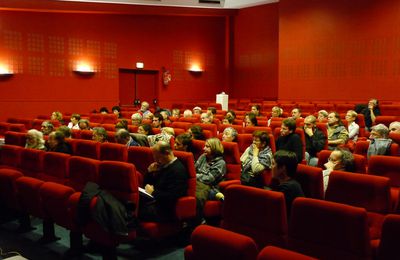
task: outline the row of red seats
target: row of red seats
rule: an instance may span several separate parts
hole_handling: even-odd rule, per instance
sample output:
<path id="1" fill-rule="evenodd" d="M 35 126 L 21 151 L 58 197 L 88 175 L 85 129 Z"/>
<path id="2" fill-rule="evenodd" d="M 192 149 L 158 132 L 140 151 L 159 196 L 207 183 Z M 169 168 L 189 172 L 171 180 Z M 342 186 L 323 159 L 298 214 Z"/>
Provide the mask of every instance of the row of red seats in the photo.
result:
<path id="1" fill-rule="evenodd" d="M 355 184 L 354 179 L 346 180 L 354 174 L 337 172 L 332 175 L 334 182 L 327 192 L 327 201 L 305 198 L 297 198 L 293 203 L 291 216 L 288 225 L 285 213 L 285 203 L 283 194 L 254 188 L 236 185 L 230 186 L 226 192 L 223 218 L 220 227 L 200 226 L 193 231 L 191 238 L 191 244 L 185 250 L 185 259 L 288 259 L 371 259 L 375 256 L 379 259 L 392 259 L 397 254 L 398 232 L 400 232 L 400 215 L 381 214 L 379 235 L 371 231 L 370 222 L 370 214 L 378 214 L 370 211 L 371 207 L 367 208 L 363 205 L 343 204 L 339 198 L 349 195 L 340 188 Z M 371 178 L 364 179 L 356 184 L 364 183 L 363 187 L 373 191 L 375 186 L 380 192 L 375 191 L 374 195 L 388 195 L 387 179 L 373 176 L 362 176 Z M 361 198 L 357 196 L 358 191 L 367 196 L 367 192 L 352 187 L 351 198 L 359 202 Z M 374 184 L 377 179 L 379 184 Z"/>
<path id="2" fill-rule="evenodd" d="M 108 191 L 122 201 L 130 201 L 138 206 L 138 173 L 134 164 L 130 163 L 114 161 L 100 161 L 78 156 L 71 156 L 64 154 L 22 148 L 5 145 L 1 151 L 0 172 L 0 202 L 8 207 L 23 213 L 33 215 L 43 219 L 43 236 L 46 241 L 54 239 L 54 233 L 53 222 L 71 231 L 71 248 L 77 243 L 76 238 L 82 234 L 105 246 L 114 247 L 121 241 L 125 239 L 134 239 L 137 231 L 143 236 L 157 239 L 177 233 L 183 228 L 183 222 L 194 218 L 196 214 L 195 188 L 196 184 L 193 154 L 185 152 L 174 151 L 174 153 L 182 162 L 188 170 L 189 175 L 187 196 L 179 199 L 176 206 L 176 221 L 165 223 L 143 222 L 138 230 L 134 230 L 126 237 L 121 237 L 104 231 L 103 227 L 92 221 L 84 227 L 79 227 L 75 222 L 77 205 L 82 189 L 88 181 L 96 182 L 103 189 Z M 130 152 L 137 162 L 152 155 L 151 149 L 142 147 L 131 147 Z M 3 155 L 20 158 L 20 163 L 12 165 Z M 93 208 L 97 199 L 94 198 L 90 204 Z M 32 171 L 37 171 L 33 175 Z"/>

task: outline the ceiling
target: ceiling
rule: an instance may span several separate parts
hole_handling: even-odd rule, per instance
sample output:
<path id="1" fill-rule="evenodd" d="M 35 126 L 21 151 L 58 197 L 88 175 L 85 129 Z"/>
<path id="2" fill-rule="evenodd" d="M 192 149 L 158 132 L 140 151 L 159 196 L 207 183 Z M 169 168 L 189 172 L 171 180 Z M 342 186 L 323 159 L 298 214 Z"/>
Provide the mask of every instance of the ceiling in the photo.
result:
<path id="1" fill-rule="evenodd" d="M 104 3 L 102 4 L 118 4 L 141 5 L 168 6 L 181 7 L 205 8 L 228 9 L 237 9 L 254 6 L 277 2 L 280 0 L 54 0 L 56 1 L 79 2 Z"/>

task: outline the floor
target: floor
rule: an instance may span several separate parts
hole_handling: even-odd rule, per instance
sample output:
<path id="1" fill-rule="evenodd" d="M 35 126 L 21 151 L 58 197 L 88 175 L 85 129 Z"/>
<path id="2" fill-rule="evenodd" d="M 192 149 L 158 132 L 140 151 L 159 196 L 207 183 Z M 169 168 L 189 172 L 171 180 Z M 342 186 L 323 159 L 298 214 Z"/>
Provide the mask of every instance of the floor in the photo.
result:
<path id="1" fill-rule="evenodd" d="M 87 252 L 77 256 L 71 256 L 66 254 L 69 247 L 69 232 L 63 228 L 56 225 L 55 229 L 56 235 L 61 239 L 48 244 L 42 244 L 38 241 L 41 237 L 41 220 L 36 218 L 32 218 L 32 224 L 36 229 L 29 232 L 20 234 L 16 230 L 18 223 L 15 219 L 3 218 L 0 223 L 0 259 L 4 259 L 19 254 L 28 259 L 52 260 L 63 259 L 77 259 L 92 260 L 102 259 L 101 255 L 93 252 L 89 253 Z M 118 259 L 135 259 L 139 260 L 144 259 L 173 260 L 184 259 L 184 247 L 188 244 L 189 236 L 188 234 L 172 238 L 157 244 L 152 242 L 139 239 L 131 244 L 124 244 L 119 246 L 117 250 Z M 84 237 L 84 245 L 89 241 Z"/>

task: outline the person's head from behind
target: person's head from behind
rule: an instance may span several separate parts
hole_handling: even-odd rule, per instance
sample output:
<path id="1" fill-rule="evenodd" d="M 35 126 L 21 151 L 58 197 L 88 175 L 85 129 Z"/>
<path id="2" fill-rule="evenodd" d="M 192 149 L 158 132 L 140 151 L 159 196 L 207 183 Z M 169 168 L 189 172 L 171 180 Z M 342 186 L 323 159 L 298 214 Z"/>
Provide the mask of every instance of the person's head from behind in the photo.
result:
<path id="1" fill-rule="evenodd" d="M 63 118 L 63 116 L 61 112 L 59 111 L 56 111 L 52 112 L 51 116 L 51 120 L 56 120 L 61 121 Z"/>
<path id="2" fill-rule="evenodd" d="M 248 113 L 245 118 L 245 125 L 246 127 L 257 126 L 258 124 L 258 122 L 255 114 L 252 113 Z"/>
<path id="3" fill-rule="evenodd" d="M 252 113 L 256 116 L 260 116 L 260 109 L 261 109 L 260 105 L 253 105 L 251 108 L 251 113 Z"/>
<path id="4" fill-rule="evenodd" d="M 202 113 L 200 117 L 201 123 L 209 124 L 212 123 L 211 114 L 212 113 Z"/>
<path id="5" fill-rule="evenodd" d="M 142 120 L 142 115 L 139 113 L 134 113 L 133 115 L 132 113 L 131 119 L 132 125 L 137 126 L 139 126 L 141 124 Z"/>
<path id="6" fill-rule="evenodd" d="M 345 171 L 352 172 L 354 171 L 354 159 L 353 155 L 349 150 L 341 148 L 336 148 L 330 155 L 328 161 L 324 166 L 328 169 Z"/>
<path id="7" fill-rule="evenodd" d="M 89 120 L 85 119 L 80 119 L 78 124 L 81 131 L 82 130 L 88 130 L 90 129 L 90 125 Z"/>
<path id="8" fill-rule="evenodd" d="M 169 118 L 171 114 L 169 110 L 161 110 L 160 113 L 163 118 L 163 120 L 168 120 L 168 118 Z"/>
<path id="9" fill-rule="evenodd" d="M 48 137 L 48 144 L 51 150 L 55 148 L 59 145 L 63 143 L 65 143 L 65 138 L 63 133 L 58 131 L 54 131 L 50 133 Z"/>
<path id="10" fill-rule="evenodd" d="M 78 124 L 80 119 L 81 119 L 81 116 L 78 114 L 74 113 L 73 115 L 72 113 L 70 120 L 74 126 L 75 125 Z"/>
<path id="11" fill-rule="evenodd" d="M 26 147 L 29 148 L 33 148 L 44 145 L 45 142 L 43 138 L 43 133 L 35 129 L 31 129 L 27 132 L 26 139 Z"/>
<path id="12" fill-rule="evenodd" d="M 272 108 L 271 113 L 271 117 L 281 117 L 282 113 L 282 109 L 280 107 L 276 106 L 275 106 L 273 107 Z"/>
<path id="13" fill-rule="evenodd" d="M 152 121 L 154 114 L 153 113 L 149 111 L 150 112 L 148 112 L 143 115 L 143 119 L 146 120 L 151 120 Z"/>
<path id="14" fill-rule="evenodd" d="M 115 106 L 111 108 L 113 109 L 112 110 L 113 114 L 115 114 L 119 119 L 120 115 L 121 109 L 119 106 Z"/>
<path id="15" fill-rule="evenodd" d="M 68 126 L 62 125 L 64 126 L 61 126 L 56 130 L 61 132 L 63 133 L 65 138 L 71 138 L 72 135 L 71 130 Z"/>
<path id="16" fill-rule="evenodd" d="M 115 135 L 115 140 L 116 138 L 117 143 L 126 145 L 130 140 L 130 135 L 128 131 L 124 129 L 121 129 L 117 131 Z"/>
<path id="17" fill-rule="evenodd" d="M 101 107 L 99 111 L 101 114 L 108 114 L 109 112 L 107 108 L 105 107 Z"/>
<path id="18" fill-rule="evenodd" d="M 390 133 L 400 133 L 400 121 L 394 121 L 396 122 L 392 122 L 389 126 Z"/>
<path id="19" fill-rule="evenodd" d="M 155 128 L 161 128 L 163 123 L 163 116 L 159 113 L 155 113 L 157 114 L 154 114 L 152 121 L 152 127 Z"/>
<path id="20" fill-rule="evenodd" d="M 192 149 L 192 138 L 190 134 L 188 133 L 184 133 L 179 135 L 175 138 L 174 148 L 175 150 L 184 151 L 191 151 Z"/>
<path id="21" fill-rule="evenodd" d="M 296 119 L 301 118 L 301 112 L 300 108 L 294 108 L 291 113 L 292 117 L 292 118 L 296 120 Z"/>
<path id="22" fill-rule="evenodd" d="M 264 149 L 268 146 L 269 146 L 270 141 L 269 134 L 265 131 L 254 131 L 253 134 L 253 143 L 260 151 Z"/>
<path id="23" fill-rule="evenodd" d="M 102 127 L 95 127 L 94 126 L 93 131 L 92 139 L 95 141 L 102 143 L 107 141 L 107 131 Z"/>
<path id="24" fill-rule="evenodd" d="M 290 134 L 294 133 L 296 129 L 296 122 L 295 120 L 291 118 L 287 118 L 282 121 L 280 132 L 281 136 L 288 136 Z"/>
<path id="25" fill-rule="evenodd" d="M 236 129 L 231 127 L 228 127 L 224 129 L 222 137 L 222 141 L 227 142 L 235 142 L 237 138 L 238 134 Z"/>
<path id="26" fill-rule="evenodd" d="M 152 135 L 153 133 L 152 126 L 149 124 L 141 124 L 138 128 L 137 132 L 140 134 L 148 135 Z"/>
<path id="27" fill-rule="evenodd" d="M 202 127 L 198 125 L 193 125 L 188 129 L 188 133 L 192 136 L 192 139 L 201 140 L 205 140 L 205 138 Z"/>
<path id="28" fill-rule="evenodd" d="M 186 109 L 183 114 L 183 117 L 186 118 L 191 118 L 193 114 L 191 110 L 187 109 Z"/>
<path id="29" fill-rule="evenodd" d="M 155 145 L 151 147 L 153 155 L 153 157 L 156 163 L 157 163 L 160 165 L 165 165 L 172 161 L 175 157 L 174 158 L 173 152 L 171 148 L 170 144 L 164 141 L 158 141 Z"/>
<path id="30" fill-rule="evenodd" d="M 149 105 L 150 106 L 148 102 L 144 101 L 141 103 L 141 108 L 139 109 L 143 112 L 145 112 L 149 109 Z"/>
<path id="31" fill-rule="evenodd" d="M 298 163 L 296 154 L 294 152 L 285 150 L 279 150 L 275 153 L 273 161 L 272 159 L 272 163 L 271 167 L 272 173 L 272 177 L 279 180 L 284 181 L 293 178 L 296 174 L 297 167 Z"/>
<path id="32" fill-rule="evenodd" d="M 379 124 L 374 126 L 371 128 L 370 136 L 369 139 L 373 140 L 374 139 L 387 139 L 389 134 L 389 128 L 387 127 L 383 124 Z"/>
<path id="33" fill-rule="evenodd" d="M 54 129 L 54 128 L 53 124 L 49 121 L 44 121 L 41 125 L 41 132 L 45 135 L 49 135 Z"/>
<path id="34" fill-rule="evenodd" d="M 349 124 L 355 121 L 357 117 L 357 112 L 356 112 L 353 110 L 348 110 L 345 117 L 346 120 Z"/>
<path id="35" fill-rule="evenodd" d="M 223 145 L 222 145 L 221 141 L 217 138 L 209 138 L 211 139 L 207 139 L 205 143 L 204 149 L 203 149 L 205 154 L 208 159 L 212 159 L 223 155 L 224 151 Z"/>
<path id="36" fill-rule="evenodd" d="M 328 125 L 331 126 L 343 125 L 342 120 L 341 122 L 340 115 L 336 112 L 330 112 L 328 115 Z"/>
<path id="37" fill-rule="evenodd" d="M 327 121 L 328 117 L 328 112 L 325 110 L 322 110 L 318 111 L 318 121 L 321 122 Z"/>

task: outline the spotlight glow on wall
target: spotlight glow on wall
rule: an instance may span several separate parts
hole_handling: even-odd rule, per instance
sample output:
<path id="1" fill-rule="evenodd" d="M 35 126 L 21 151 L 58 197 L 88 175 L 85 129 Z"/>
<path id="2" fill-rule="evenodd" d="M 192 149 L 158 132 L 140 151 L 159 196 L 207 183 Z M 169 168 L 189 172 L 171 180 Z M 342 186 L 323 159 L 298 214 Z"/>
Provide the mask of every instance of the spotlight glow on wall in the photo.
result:
<path id="1" fill-rule="evenodd" d="M 199 64 L 192 64 L 190 68 L 189 69 L 190 72 L 203 72 L 203 70 Z"/>

